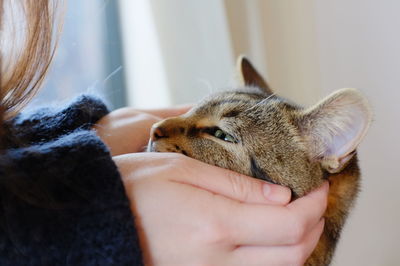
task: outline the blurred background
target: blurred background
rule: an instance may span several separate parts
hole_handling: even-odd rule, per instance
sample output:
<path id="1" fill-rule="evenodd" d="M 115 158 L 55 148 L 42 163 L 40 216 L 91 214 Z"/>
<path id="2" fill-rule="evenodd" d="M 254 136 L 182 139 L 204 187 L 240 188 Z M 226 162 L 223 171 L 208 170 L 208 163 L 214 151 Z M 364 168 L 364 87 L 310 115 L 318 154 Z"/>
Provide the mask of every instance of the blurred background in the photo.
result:
<path id="1" fill-rule="evenodd" d="M 96 93 L 106 97 L 112 109 L 126 105 L 142 108 L 158 107 L 197 101 L 211 92 L 236 86 L 235 60 L 239 54 L 246 54 L 265 77 L 277 93 L 301 104 L 310 105 L 334 90 L 345 87 L 359 88 L 369 98 L 374 110 L 374 120 L 371 129 L 358 150 L 363 177 L 362 188 L 358 201 L 347 222 L 332 265 L 348 266 L 359 265 L 400 265 L 400 254 L 397 247 L 400 236 L 400 200 L 397 196 L 397 190 L 400 185 L 400 175 L 398 170 L 400 143 L 399 139 L 400 123 L 400 31 L 400 1 L 346 0 L 327 1 L 307 0 L 292 1 L 287 0 L 129 0 L 69 0 L 64 30 L 57 56 L 44 89 L 33 102 L 32 106 L 52 100 L 62 100 L 84 92 Z"/>

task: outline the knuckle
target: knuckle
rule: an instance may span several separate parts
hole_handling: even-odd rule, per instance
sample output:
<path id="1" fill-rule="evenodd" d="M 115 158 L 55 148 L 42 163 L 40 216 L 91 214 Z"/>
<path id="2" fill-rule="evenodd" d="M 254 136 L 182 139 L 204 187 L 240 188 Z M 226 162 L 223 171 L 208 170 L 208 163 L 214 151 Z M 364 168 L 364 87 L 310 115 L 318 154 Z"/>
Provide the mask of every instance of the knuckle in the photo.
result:
<path id="1" fill-rule="evenodd" d="M 249 180 L 248 180 L 238 173 L 230 171 L 229 174 L 228 178 L 230 182 L 231 188 L 233 194 L 238 196 L 242 201 L 248 201 L 251 196 L 251 191 L 249 188 L 250 184 Z"/>
<path id="2" fill-rule="evenodd" d="M 208 221 L 204 221 L 203 224 L 198 232 L 200 238 L 207 244 L 216 245 L 229 243 L 230 239 L 228 231 L 226 227 L 225 227 L 220 223 L 214 219 L 208 219 Z"/>
<path id="3" fill-rule="evenodd" d="M 128 107 L 121 107 L 123 108 L 119 108 L 111 112 L 110 115 L 111 115 L 116 118 L 123 117 L 127 115 L 128 114 L 133 115 L 139 113 L 136 111 L 130 109 L 132 108 Z"/>
<path id="4" fill-rule="evenodd" d="M 307 253 L 304 245 L 297 245 L 292 248 L 290 256 L 288 256 L 289 260 L 290 260 L 289 264 L 292 265 L 304 265 L 304 264 L 307 259 Z"/>
<path id="5" fill-rule="evenodd" d="M 144 121 L 148 121 L 152 123 L 158 122 L 159 120 L 158 118 L 153 115 L 145 113 L 137 113 L 136 118 L 138 120 Z"/>
<path id="6" fill-rule="evenodd" d="M 292 217 L 292 218 L 290 221 L 290 227 L 289 234 L 290 244 L 296 244 L 300 242 L 303 238 L 306 232 L 306 227 L 305 222 L 301 219 L 297 217 Z"/>

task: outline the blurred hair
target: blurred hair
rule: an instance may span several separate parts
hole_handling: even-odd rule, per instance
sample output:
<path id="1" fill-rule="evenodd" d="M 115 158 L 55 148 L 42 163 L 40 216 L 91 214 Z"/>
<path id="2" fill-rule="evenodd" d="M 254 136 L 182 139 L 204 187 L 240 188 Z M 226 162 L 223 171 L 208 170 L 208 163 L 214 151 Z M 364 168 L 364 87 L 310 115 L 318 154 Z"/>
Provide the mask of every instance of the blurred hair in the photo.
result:
<path id="1" fill-rule="evenodd" d="M 55 52 L 55 50 L 62 24 L 62 14 L 58 6 L 63 5 L 63 1 L 59 0 L 16 0 L 10 1 L 0 0 L 0 113 L 0 127 L 2 130 L 4 121 L 15 116 L 26 103 L 35 95 L 44 79 Z"/>
<path id="2" fill-rule="evenodd" d="M 62 25 L 64 0 L 0 0 L 0 134 L 0 158 L 7 148 L 5 144 L 7 137 L 7 120 L 12 119 L 37 92 L 46 75 L 55 52 Z M 0 182 L 0 205 L 4 207 L 14 197 L 21 199 L 26 203 L 44 208 L 60 208 L 73 207 L 74 201 L 66 202 L 58 198 L 54 191 L 52 185 L 58 182 L 57 189 L 71 189 L 71 193 L 76 192 L 70 197 L 75 197 L 78 193 L 82 193 L 79 187 L 71 185 L 69 180 L 57 180 L 57 176 L 50 179 L 46 176 L 38 176 L 34 178 L 23 178 L 15 175 L 15 165 L 1 169 Z M 7 228 L 8 219 L 3 209 L 0 216 L 0 228 Z M 12 230 L 4 230 L 11 240 Z"/>

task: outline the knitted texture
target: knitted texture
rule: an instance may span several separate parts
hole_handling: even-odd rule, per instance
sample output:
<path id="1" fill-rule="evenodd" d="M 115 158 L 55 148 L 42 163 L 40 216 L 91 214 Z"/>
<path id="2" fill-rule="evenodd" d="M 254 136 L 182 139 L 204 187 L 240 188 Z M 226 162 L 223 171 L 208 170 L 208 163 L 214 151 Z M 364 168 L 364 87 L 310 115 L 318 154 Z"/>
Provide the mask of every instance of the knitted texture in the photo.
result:
<path id="1" fill-rule="evenodd" d="M 106 107 L 98 100 L 86 96 L 80 98 L 68 107 L 57 111 L 48 109 L 43 109 L 30 115 L 21 115 L 7 124 L 8 135 L 7 144 L 9 148 L 0 154 L 0 265 L 142 265 L 142 258 L 133 218 L 119 173 L 106 147 L 90 128 L 94 123 L 108 112 Z"/>

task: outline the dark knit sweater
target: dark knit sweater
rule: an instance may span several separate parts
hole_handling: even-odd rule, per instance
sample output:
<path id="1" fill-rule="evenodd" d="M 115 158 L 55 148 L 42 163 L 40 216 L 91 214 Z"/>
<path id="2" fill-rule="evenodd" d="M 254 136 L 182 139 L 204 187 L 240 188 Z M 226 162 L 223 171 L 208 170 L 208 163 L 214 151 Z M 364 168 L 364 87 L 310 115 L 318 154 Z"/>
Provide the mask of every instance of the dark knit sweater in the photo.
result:
<path id="1" fill-rule="evenodd" d="M 6 143 L 7 149 L 0 154 L 0 266 L 41 265 L 142 265 L 142 258 L 133 219 L 121 179 L 106 147 L 91 129 L 92 125 L 109 112 L 101 101 L 84 95 L 67 108 L 55 110 L 43 109 L 31 114 L 22 114 L 6 124 Z"/>

